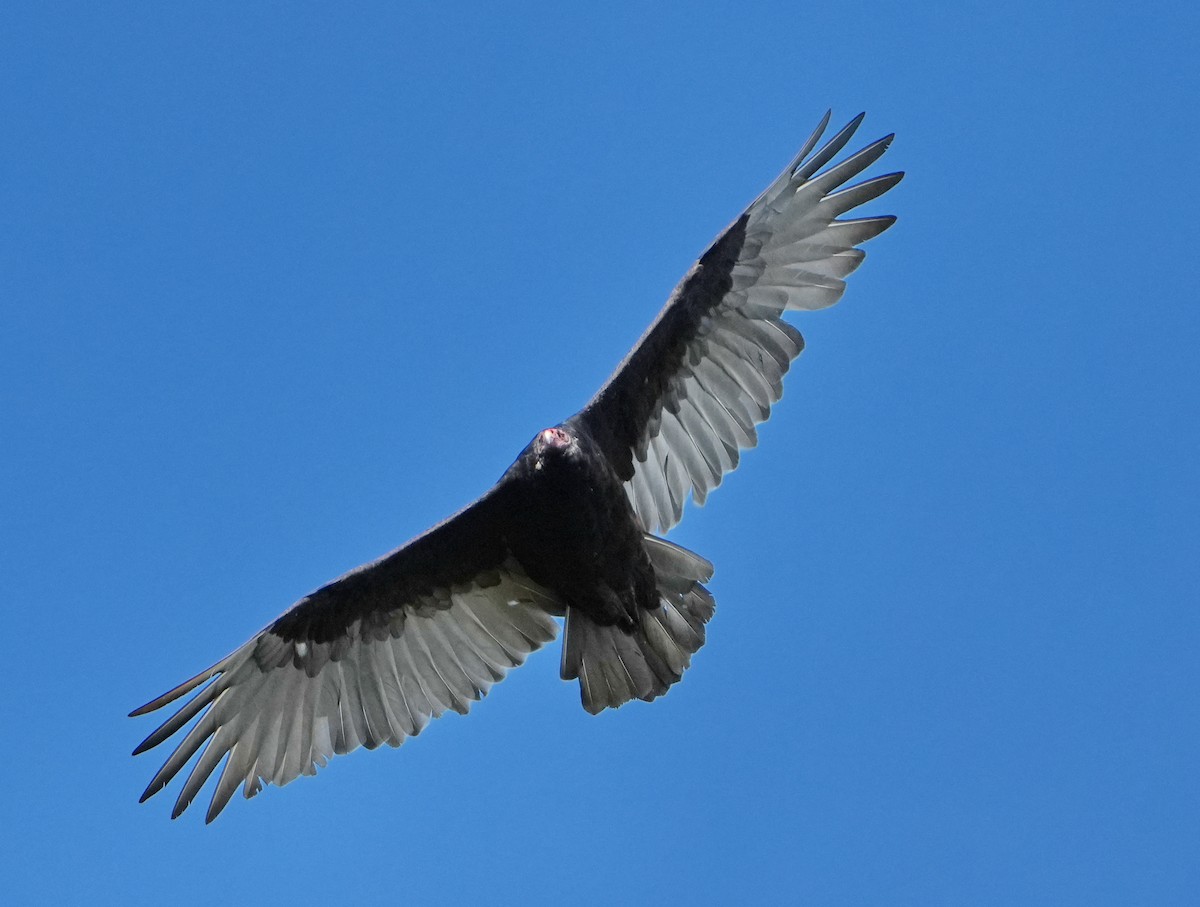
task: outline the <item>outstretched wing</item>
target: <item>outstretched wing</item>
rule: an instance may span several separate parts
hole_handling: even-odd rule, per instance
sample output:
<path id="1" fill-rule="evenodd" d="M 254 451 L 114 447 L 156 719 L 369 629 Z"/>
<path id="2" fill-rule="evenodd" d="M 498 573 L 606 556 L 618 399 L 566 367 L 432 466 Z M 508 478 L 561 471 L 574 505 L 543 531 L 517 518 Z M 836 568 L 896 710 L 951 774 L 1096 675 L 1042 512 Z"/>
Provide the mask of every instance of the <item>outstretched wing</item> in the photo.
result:
<path id="1" fill-rule="evenodd" d="M 755 425 L 768 418 L 771 405 L 782 395 L 782 377 L 804 346 L 800 333 L 780 317 L 787 310 L 815 310 L 834 304 L 844 292 L 844 280 L 866 257 L 856 246 L 886 230 L 896 218 L 887 216 L 840 220 L 839 216 L 891 189 L 904 174 L 892 173 L 839 189 L 884 154 L 893 136 L 876 141 L 832 167 L 822 170 L 842 150 L 864 118 L 859 115 L 814 153 L 829 120 L 828 112 L 791 165 L 715 242 L 680 283 L 654 323 L 600 391 L 575 418 L 583 420 L 623 480 L 633 506 L 647 531 L 663 531 L 678 523 L 689 491 L 698 503 L 738 464 L 739 450 L 757 444 Z"/>
<path id="2" fill-rule="evenodd" d="M 241 784 L 246 798 L 255 795 L 264 783 L 285 784 L 324 765 L 331 756 L 385 743 L 396 747 L 448 708 L 463 713 L 531 652 L 554 638 L 558 627 L 548 613 L 562 610 L 549 594 L 526 577 L 508 555 L 497 515 L 504 502 L 497 488 L 476 503 L 396 551 L 312 593 L 219 663 L 132 713 L 142 715 L 181 698 L 210 680 L 134 750 L 137 755 L 167 740 L 200 715 L 145 790 L 143 801 L 165 787 L 197 752 L 201 754 L 178 795 L 172 818 L 181 814 L 228 753 L 206 816 L 211 823 Z"/>

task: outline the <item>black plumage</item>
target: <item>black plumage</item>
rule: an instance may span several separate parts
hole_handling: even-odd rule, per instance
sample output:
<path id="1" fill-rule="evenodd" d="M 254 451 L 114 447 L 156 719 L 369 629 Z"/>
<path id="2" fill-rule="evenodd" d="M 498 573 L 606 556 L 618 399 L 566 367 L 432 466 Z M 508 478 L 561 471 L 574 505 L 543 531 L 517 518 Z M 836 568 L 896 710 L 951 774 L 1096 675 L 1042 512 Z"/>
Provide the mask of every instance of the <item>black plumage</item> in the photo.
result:
<path id="1" fill-rule="evenodd" d="M 893 187 L 902 176 L 895 172 L 840 189 L 884 153 L 890 136 L 826 168 L 861 123 L 861 115 L 814 152 L 829 120 L 828 113 L 792 164 L 708 249 L 682 281 L 651 327 L 586 408 L 559 425 L 539 432 L 492 489 L 468 507 L 395 551 L 316 590 L 216 665 L 134 712 L 143 715 L 200 689 L 134 751 L 138 754 L 167 740 L 198 717 L 144 792 L 144 800 L 165 786 L 199 752 L 175 804 L 174 816 L 183 811 L 226 756 L 207 816 L 214 819 L 240 784 L 250 797 L 265 783 L 282 784 L 360 746 L 398 745 L 448 708 L 461 712 L 558 631 L 554 617 L 566 618 L 560 675 L 580 681 L 583 704 L 591 712 L 661 695 L 678 681 L 705 640 L 705 625 L 714 612 L 709 561 L 654 535 L 677 523 L 689 494 L 700 504 L 757 438 L 755 428 L 782 394 L 782 378 L 804 345 L 799 332 L 781 318 L 785 310 L 823 308 L 841 297 L 845 277 L 864 260 L 858 245 L 887 229 L 894 217 L 838 218 Z"/>

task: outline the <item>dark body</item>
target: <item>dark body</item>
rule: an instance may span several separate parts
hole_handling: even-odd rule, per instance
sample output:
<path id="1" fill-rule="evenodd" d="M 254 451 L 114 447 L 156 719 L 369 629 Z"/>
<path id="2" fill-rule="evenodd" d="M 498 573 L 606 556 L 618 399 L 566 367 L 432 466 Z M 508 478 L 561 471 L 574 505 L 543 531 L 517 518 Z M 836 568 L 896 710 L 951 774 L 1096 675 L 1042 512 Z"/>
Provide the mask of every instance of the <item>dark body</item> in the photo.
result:
<path id="1" fill-rule="evenodd" d="M 501 480 L 507 497 L 509 550 L 529 578 L 553 592 L 567 607 L 580 609 L 597 624 L 634 628 L 639 609 L 658 607 L 654 569 L 643 547 L 643 532 L 615 471 L 580 421 L 572 421 L 539 433 Z"/>

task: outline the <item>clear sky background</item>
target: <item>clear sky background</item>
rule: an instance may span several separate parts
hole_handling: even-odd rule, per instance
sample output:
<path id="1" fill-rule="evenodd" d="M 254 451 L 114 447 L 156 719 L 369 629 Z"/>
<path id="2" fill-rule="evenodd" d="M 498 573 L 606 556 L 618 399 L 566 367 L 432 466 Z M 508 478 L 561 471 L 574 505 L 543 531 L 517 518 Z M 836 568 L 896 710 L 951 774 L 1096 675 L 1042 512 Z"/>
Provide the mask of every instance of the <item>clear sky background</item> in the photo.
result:
<path id="1" fill-rule="evenodd" d="M 674 3 L 670 4 L 239 4 L 6 4 L 0 19 L 0 554 L 3 582 L 0 900 L 9 903 L 751 904 L 1185 904 L 1200 890 L 1198 274 L 1198 15 L 1191 4 Z M 867 109 L 861 140 L 899 134 L 875 173 L 904 168 L 909 178 L 868 211 L 898 215 L 836 308 L 795 321 L 809 341 L 757 451 L 671 537 L 713 559 L 718 613 L 691 672 L 665 699 L 590 718 L 558 674 L 557 644 L 515 672 L 466 718 L 447 716 L 402 748 L 340 757 L 318 776 L 241 801 L 206 828 L 201 807 L 170 823 L 175 787 L 140 807 L 137 798 L 161 757 L 128 755 L 155 723 L 125 713 L 225 654 L 307 591 L 409 538 L 487 489 L 534 433 L 579 409 L 634 342 L 695 256 L 779 171 L 828 106 L 838 124 Z"/>

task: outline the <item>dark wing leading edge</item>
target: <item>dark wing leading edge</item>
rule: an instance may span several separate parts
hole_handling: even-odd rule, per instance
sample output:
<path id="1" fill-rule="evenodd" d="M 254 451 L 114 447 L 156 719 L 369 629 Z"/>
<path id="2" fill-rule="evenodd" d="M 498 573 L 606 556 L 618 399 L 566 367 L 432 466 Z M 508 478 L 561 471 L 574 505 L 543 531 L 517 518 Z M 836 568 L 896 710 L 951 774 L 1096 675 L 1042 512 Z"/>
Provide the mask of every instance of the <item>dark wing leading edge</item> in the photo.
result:
<path id="1" fill-rule="evenodd" d="M 382 559 L 354 571 L 312 593 L 224 660 L 132 713 L 145 714 L 183 697 L 211 679 L 135 750 L 135 755 L 166 741 L 196 716 L 201 715 L 146 788 L 143 801 L 165 787 L 198 751 L 202 752 L 177 798 L 172 818 L 182 813 L 228 753 L 206 816 L 211 822 L 241 784 L 246 798 L 257 794 L 264 782 L 282 785 L 325 764 L 332 755 L 385 743 L 396 747 L 448 708 L 463 713 L 531 652 L 556 637 L 557 625 L 547 612 L 561 612 L 557 602 L 521 573 L 506 551 L 497 513 L 504 505 L 501 485 L 460 513 Z"/>
<path id="2" fill-rule="evenodd" d="M 699 504 L 738 462 L 740 449 L 757 444 L 755 425 L 768 418 L 771 405 L 782 395 L 782 377 L 804 346 L 800 333 L 780 317 L 787 310 L 815 310 L 834 304 L 844 292 L 844 278 L 859 266 L 866 255 L 855 246 L 880 234 L 896 220 L 890 216 L 837 220 L 840 215 L 881 195 L 899 182 L 903 174 L 892 173 L 839 189 L 883 155 L 893 137 L 882 138 L 837 164 L 822 170 L 849 140 L 863 119 L 861 114 L 814 153 L 831 116 L 827 114 L 791 165 L 715 242 L 680 283 L 654 323 L 600 391 L 579 415 L 623 480 L 633 506 L 647 532 L 665 531 L 679 521 L 689 491 Z"/>

